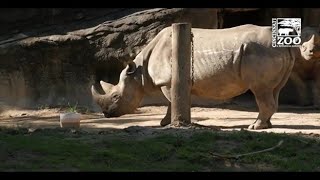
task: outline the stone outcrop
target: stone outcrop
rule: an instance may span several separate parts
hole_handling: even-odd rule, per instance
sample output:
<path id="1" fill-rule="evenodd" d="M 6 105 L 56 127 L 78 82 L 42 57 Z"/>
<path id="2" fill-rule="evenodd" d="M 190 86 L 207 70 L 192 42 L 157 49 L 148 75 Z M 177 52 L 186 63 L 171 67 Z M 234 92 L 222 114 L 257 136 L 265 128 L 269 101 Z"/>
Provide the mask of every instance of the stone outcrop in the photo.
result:
<path id="1" fill-rule="evenodd" d="M 217 9 L 158 9 L 101 9 L 96 13 L 82 9 L 74 10 L 70 13 L 66 9 L 52 9 L 53 15 L 49 17 L 45 12 L 50 10 L 44 10 L 30 9 L 26 12 L 15 10 L 4 23 L 4 12 L 10 15 L 9 10 L 1 12 L 2 16 L 1 23 L 5 24 L 7 28 L 1 32 L 0 53 L 0 102 L 23 107 L 57 106 L 76 103 L 90 107 L 95 106 L 91 99 L 90 85 L 100 80 L 116 83 L 120 72 L 128 61 L 132 60 L 141 50 L 159 31 L 175 22 L 190 22 L 194 27 L 217 28 Z M 64 18 L 68 13 L 72 15 Z M 31 23 L 35 17 L 33 26 Z M 55 19 L 51 21 L 50 17 Z"/>

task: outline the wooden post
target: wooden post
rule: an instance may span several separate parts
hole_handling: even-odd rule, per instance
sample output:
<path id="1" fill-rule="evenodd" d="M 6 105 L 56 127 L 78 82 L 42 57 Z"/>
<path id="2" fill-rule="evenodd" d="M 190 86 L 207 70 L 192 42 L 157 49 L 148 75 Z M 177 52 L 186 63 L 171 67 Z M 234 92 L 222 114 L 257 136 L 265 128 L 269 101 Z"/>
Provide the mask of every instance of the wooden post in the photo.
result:
<path id="1" fill-rule="evenodd" d="M 172 25 L 172 69 L 171 92 L 171 119 L 172 125 L 177 126 L 182 126 L 186 125 L 191 124 L 191 114 L 190 109 L 191 105 L 190 92 L 191 88 L 190 71 L 190 67 L 191 61 L 190 57 L 191 53 L 191 24 L 187 23 L 176 23 Z"/>

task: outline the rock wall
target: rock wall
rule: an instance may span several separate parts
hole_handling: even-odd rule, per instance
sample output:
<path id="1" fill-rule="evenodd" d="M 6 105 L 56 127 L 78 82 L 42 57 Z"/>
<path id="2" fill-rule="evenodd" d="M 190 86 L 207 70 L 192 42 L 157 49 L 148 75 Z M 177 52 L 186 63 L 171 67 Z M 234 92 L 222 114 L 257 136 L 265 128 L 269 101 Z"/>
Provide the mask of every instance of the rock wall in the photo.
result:
<path id="1" fill-rule="evenodd" d="M 96 82 L 103 80 L 113 83 L 117 83 L 119 74 L 127 62 L 133 59 L 141 50 L 159 31 L 175 22 L 190 22 L 194 27 L 217 28 L 217 9 L 161 9 L 100 9 L 96 11 L 89 9 L 72 9 L 70 13 L 69 9 L 50 9 L 32 9 L 22 10 L 18 9 L 1 11 L 1 27 L 7 27 L 1 32 L 0 43 L 0 102 L 21 107 L 35 108 L 45 106 L 58 106 L 77 103 L 90 108 L 96 107 L 91 98 L 90 87 Z"/>

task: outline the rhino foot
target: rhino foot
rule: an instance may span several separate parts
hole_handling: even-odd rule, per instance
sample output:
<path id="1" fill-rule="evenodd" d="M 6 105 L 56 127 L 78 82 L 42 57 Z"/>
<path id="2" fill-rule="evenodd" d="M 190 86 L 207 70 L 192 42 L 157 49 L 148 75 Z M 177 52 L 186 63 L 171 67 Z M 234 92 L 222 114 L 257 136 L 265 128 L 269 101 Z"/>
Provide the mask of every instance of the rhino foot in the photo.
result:
<path id="1" fill-rule="evenodd" d="M 165 117 L 161 120 L 160 124 L 161 126 L 165 126 L 171 123 L 171 118 L 167 117 Z"/>
<path id="2" fill-rule="evenodd" d="M 264 122 L 260 120 L 256 120 L 255 122 L 248 127 L 248 129 L 252 130 L 265 129 L 272 128 L 272 124 L 271 124 L 270 120 L 266 122 Z"/>

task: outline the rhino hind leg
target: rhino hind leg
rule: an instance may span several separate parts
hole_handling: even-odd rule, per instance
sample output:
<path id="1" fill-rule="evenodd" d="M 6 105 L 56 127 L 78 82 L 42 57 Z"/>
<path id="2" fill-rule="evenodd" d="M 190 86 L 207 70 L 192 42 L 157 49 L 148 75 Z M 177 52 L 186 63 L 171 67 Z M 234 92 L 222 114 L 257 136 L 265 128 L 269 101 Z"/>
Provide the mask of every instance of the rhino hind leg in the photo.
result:
<path id="1" fill-rule="evenodd" d="M 259 114 L 256 121 L 247 128 L 249 129 L 261 129 L 272 128 L 271 119 L 272 115 L 278 110 L 279 104 L 279 95 L 281 90 L 285 85 L 290 75 L 291 71 L 290 69 L 287 69 L 282 79 L 278 85 L 272 90 L 271 90 L 267 88 L 261 88 L 251 91 L 255 94 L 256 102 L 259 108 Z"/>
<path id="2" fill-rule="evenodd" d="M 257 118 L 255 122 L 248 127 L 248 129 L 254 129 L 254 130 L 271 128 L 272 126 L 270 119 L 271 119 L 272 115 L 276 112 L 277 108 L 277 104 L 275 100 L 277 98 L 278 98 L 277 92 L 271 91 L 261 92 L 253 91 L 255 95 L 256 102 L 259 108 L 259 113 Z"/>
<path id="3" fill-rule="evenodd" d="M 279 98 L 280 90 L 282 89 L 283 85 L 279 85 L 276 89 L 275 88 L 273 92 L 274 102 L 274 107 L 275 105 L 274 109 L 274 113 L 278 110 L 279 104 Z M 271 117 L 269 117 L 267 121 L 268 128 L 272 128 Z"/>
<path id="4" fill-rule="evenodd" d="M 279 88 L 278 86 L 275 90 L 274 88 L 273 94 L 274 100 L 275 105 L 274 103 L 275 107 L 274 108 L 275 110 L 274 109 L 275 113 L 278 109 L 279 103 L 279 97 L 280 91 L 282 87 L 281 85 Z M 268 127 L 268 128 L 272 128 L 271 119 L 271 117 L 269 117 L 267 121 Z"/>

